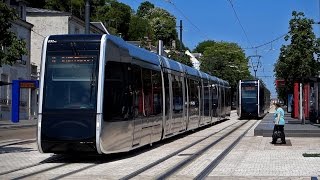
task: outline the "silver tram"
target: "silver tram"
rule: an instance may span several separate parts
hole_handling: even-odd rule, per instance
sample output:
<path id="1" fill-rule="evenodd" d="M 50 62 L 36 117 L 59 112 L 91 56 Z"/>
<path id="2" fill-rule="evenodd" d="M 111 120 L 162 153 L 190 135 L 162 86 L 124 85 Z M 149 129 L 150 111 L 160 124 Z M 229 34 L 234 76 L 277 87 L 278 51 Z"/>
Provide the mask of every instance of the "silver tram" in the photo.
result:
<path id="1" fill-rule="evenodd" d="M 53 35 L 44 39 L 41 67 L 38 120 L 37 142 L 39 151 L 43 153 L 69 153 L 78 152 L 106 154 L 129 151 L 136 148 L 159 141 L 196 128 L 216 122 L 230 115 L 231 108 L 230 85 L 225 81 L 175 61 L 129 44 L 117 37 L 109 35 Z"/>

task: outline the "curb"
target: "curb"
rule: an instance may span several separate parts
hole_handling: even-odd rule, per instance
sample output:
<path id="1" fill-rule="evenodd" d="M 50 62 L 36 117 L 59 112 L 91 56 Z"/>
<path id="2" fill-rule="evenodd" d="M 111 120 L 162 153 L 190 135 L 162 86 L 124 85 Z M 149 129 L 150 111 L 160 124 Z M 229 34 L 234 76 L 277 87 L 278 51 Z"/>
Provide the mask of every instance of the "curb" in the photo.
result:
<path id="1" fill-rule="evenodd" d="M 37 126 L 37 124 L 30 124 L 26 125 L 5 125 L 1 126 L 0 124 L 0 129 L 10 129 L 19 128 L 23 128 Z"/>

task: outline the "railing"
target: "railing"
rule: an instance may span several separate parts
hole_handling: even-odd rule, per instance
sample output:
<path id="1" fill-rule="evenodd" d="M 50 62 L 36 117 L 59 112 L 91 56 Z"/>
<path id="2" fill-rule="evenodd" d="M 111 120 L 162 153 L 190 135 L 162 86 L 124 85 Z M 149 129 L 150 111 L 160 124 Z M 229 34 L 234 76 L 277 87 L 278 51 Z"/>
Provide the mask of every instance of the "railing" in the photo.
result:
<path id="1" fill-rule="evenodd" d="M 10 105 L 11 104 L 11 100 L 9 99 L 0 98 L 0 104 L 3 105 Z"/>
<path id="2" fill-rule="evenodd" d="M 8 99 L 0 98 L 0 105 L 11 105 L 12 102 L 11 99 Z M 27 106 L 27 102 L 25 101 L 19 101 L 19 106 L 22 107 L 26 107 Z"/>

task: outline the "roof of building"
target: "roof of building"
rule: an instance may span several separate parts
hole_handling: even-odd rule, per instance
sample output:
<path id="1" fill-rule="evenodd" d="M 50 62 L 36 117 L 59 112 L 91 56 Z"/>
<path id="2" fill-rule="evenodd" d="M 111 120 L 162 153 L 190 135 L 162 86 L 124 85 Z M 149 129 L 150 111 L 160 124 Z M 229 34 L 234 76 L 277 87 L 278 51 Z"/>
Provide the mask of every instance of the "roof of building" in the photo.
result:
<path id="1" fill-rule="evenodd" d="M 55 15 L 62 16 L 70 16 L 71 14 L 71 13 L 59 11 L 51 10 L 47 9 L 43 9 L 37 8 L 27 7 L 26 9 L 27 15 L 35 15 L 48 16 L 46 15 L 55 16 Z"/>

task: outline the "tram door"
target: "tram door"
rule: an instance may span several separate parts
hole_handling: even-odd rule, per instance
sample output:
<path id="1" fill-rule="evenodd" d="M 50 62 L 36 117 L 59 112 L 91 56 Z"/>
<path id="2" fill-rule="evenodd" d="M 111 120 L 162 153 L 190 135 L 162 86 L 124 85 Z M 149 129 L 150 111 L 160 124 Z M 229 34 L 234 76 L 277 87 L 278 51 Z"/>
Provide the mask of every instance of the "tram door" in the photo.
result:
<path id="1" fill-rule="evenodd" d="M 185 126 L 184 113 L 184 93 L 183 89 L 184 86 L 183 81 L 183 77 L 176 75 L 172 74 L 171 76 L 172 84 L 172 126 L 171 131 L 174 132 L 178 132 L 185 129 L 186 125 Z"/>
<path id="2" fill-rule="evenodd" d="M 218 116 L 217 112 L 218 108 L 218 89 L 216 85 L 214 84 L 210 85 L 212 86 L 211 89 L 211 102 L 212 100 L 211 106 L 212 104 L 211 109 L 211 115 L 212 119 L 211 122 L 216 122 L 218 120 Z"/>
<path id="3" fill-rule="evenodd" d="M 133 93 L 134 99 L 133 108 L 134 116 L 133 120 L 134 122 L 133 141 L 132 145 L 135 146 L 140 144 L 141 139 L 142 119 L 142 89 L 141 68 L 137 66 L 132 66 L 132 77 Z"/>

